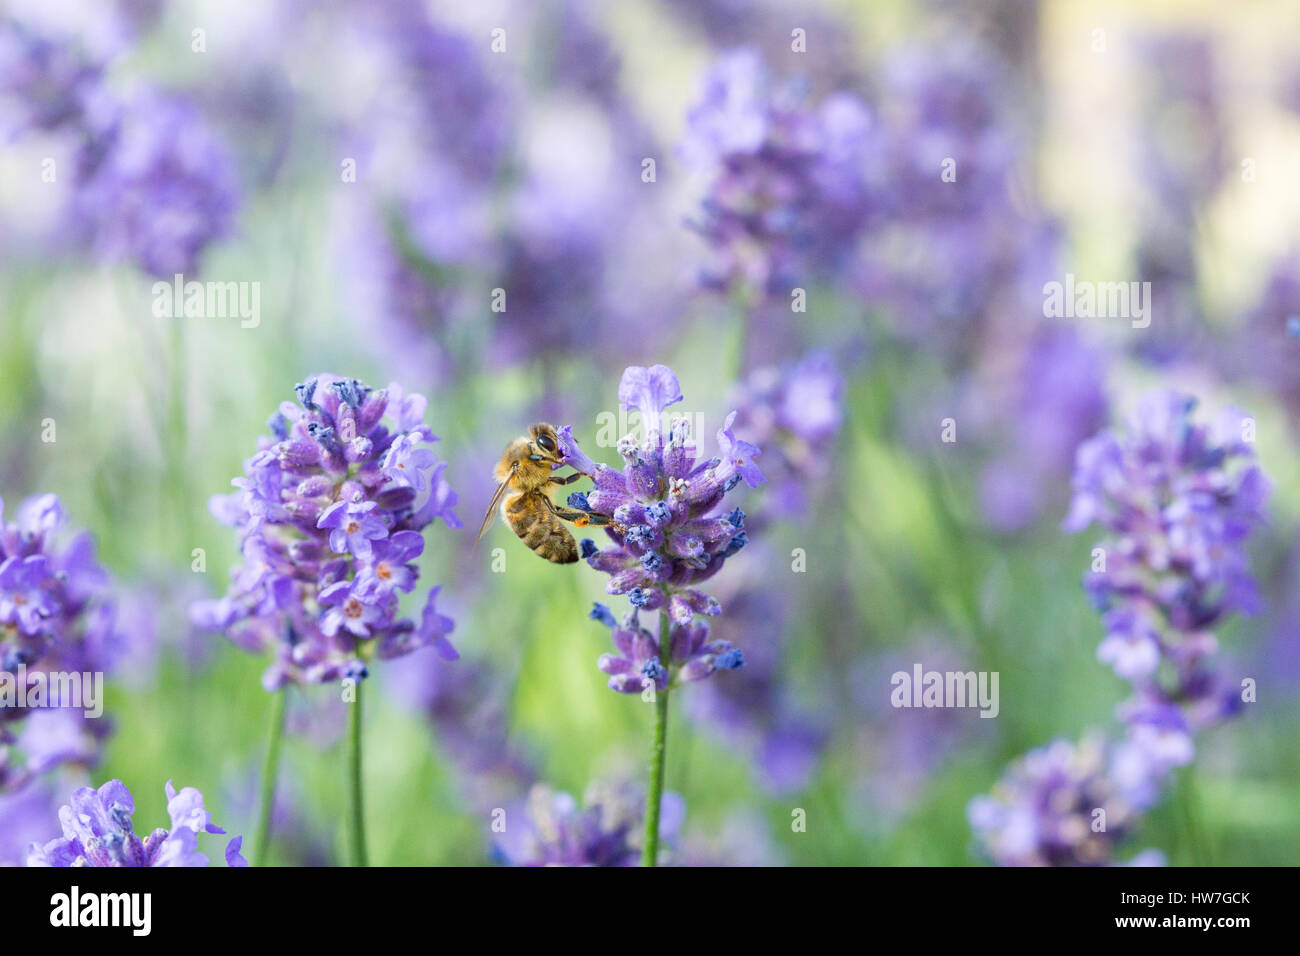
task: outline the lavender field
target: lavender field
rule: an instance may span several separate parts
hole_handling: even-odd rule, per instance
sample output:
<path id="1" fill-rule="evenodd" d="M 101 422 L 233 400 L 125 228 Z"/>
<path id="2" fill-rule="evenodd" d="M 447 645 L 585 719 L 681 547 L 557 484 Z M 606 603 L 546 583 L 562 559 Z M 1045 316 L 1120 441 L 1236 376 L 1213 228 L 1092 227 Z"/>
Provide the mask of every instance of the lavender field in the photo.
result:
<path id="1" fill-rule="evenodd" d="M 0 30 L 0 866 L 794 866 L 1262 866 L 1300 863 L 1300 191 L 1300 6 L 1195 2 L 740 0 L 265 0 L 3 0 Z"/>

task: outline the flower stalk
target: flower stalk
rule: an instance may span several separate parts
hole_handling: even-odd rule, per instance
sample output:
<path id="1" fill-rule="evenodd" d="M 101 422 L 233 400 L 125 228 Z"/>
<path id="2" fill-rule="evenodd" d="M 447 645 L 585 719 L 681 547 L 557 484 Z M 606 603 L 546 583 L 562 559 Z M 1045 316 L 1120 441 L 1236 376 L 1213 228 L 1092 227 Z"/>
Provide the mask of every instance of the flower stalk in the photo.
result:
<path id="1" fill-rule="evenodd" d="M 643 866 L 653 867 L 657 865 L 660 816 L 665 772 L 669 698 L 671 683 L 670 673 L 663 689 L 654 693 L 655 719 L 645 817 L 645 836 L 643 844 L 642 861 Z M 660 612 L 660 647 L 666 646 L 670 639 L 670 625 L 667 613 Z"/>
<path id="2" fill-rule="evenodd" d="M 271 824 L 287 705 L 288 687 L 272 694 L 271 714 L 267 750 L 261 780 L 260 815 L 255 848 L 255 866 L 265 866 L 269 853 Z"/>
<path id="3" fill-rule="evenodd" d="M 349 783 L 348 787 L 349 801 L 349 840 L 350 862 L 353 867 L 368 867 L 364 820 L 363 795 L 363 762 L 361 737 L 362 719 L 362 706 L 361 685 L 359 681 L 353 688 L 355 698 L 348 707 L 347 752 L 346 762 Z"/>

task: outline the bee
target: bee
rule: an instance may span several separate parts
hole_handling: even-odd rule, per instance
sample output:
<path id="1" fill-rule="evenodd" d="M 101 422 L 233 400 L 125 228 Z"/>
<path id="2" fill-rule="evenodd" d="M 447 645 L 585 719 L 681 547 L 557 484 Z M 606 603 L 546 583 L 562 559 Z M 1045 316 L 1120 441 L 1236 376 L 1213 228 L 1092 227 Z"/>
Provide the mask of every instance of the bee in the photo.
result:
<path id="1" fill-rule="evenodd" d="M 608 516 L 557 505 L 551 498 L 552 486 L 571 484 L 584 476 L 576 472 L 567 476 L 554 476 L 553 467 L 560 465 L 563 457 L 554 426 L 546 423 L 532 425 L 527 436 L 522 436 L 509 443 L 494 470 L 498 483 L 476 538 L 475 546 L 486 532 L 498 507 L 504 521 L 534 553 L 554 563 L 565 564 L 579 561 L 579 548 L 564 522 L 569 521 L 580 527 L 610 524 Z"/>

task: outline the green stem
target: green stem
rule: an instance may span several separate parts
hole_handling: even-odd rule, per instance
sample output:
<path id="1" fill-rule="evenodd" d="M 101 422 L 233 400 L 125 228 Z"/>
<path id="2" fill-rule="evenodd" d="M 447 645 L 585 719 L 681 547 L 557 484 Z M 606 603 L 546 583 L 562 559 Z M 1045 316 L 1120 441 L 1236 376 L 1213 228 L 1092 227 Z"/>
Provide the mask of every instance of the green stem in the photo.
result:
<path id="1" fill-rule="evenodd" d="M 273 693 L 268 746 L 261 779 L 260 816 L 255 847 L 254 866 L 264 866 L 269 853 L 271 822 L 284 726 L 288 688 Z"/>
<path id="2" fill-rule="evenodd" d="M 361 682 L 354 685 L 355 698 L 348 709 L 347 759 L 349 778 L 349 809 L 351 866 L 368 867 L 365 838 L 362 793 L 362 754 L 361 741 L 362 711 Z"/>
<path id="3" fill-rule="evenodd" d="M 1197 789 L 1194 765 L 1190 765 L 1184 769 L 1179 789 L 1180 804 L 1185 823 L 1185 831 L 1187 835 L 1188 849 L 1186 856 L 1190 858 L 1191 865 L 1200 866 L 1212 865 L 1214 856 L 1207 833 L 1204 827 L 1200 807 L 1199 793 Z"/>
<path id="4" fill-rule="evenodd" d="M 645 831 L 641 865 L 651 867 L 657 866 L 660 812 L 663 789 L 668 717 L 669 689 L 671 685 L 671 671 L 663 689 L 655 695 L 655 721 L 645 819 Z M 659 640 L 661 660 L 670 660 L 670 623 L 666 610 L 660 610 L 660 633 Z"/>

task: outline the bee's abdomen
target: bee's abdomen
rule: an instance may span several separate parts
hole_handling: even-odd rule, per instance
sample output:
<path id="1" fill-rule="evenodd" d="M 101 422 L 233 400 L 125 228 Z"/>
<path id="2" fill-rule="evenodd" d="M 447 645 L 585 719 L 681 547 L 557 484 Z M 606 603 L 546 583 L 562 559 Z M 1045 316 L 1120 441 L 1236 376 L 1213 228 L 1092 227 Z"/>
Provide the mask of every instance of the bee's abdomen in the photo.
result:
<path id="1" fill-rule="evenodd" d="M 575 540 L 561 520 L 550 512 L 538 495 L 520 494 L 508 501 L 504 509 L 505 519 L 512 529 L 533 552 L 550 561 L 563 564 L 577 562 L 579 554 Z"/>

